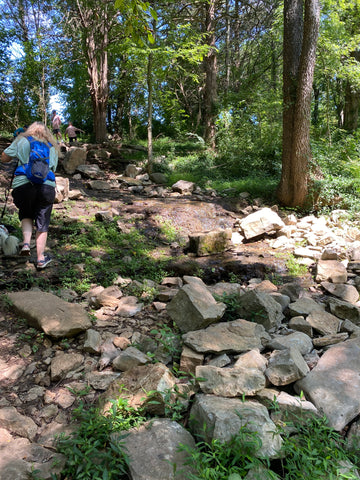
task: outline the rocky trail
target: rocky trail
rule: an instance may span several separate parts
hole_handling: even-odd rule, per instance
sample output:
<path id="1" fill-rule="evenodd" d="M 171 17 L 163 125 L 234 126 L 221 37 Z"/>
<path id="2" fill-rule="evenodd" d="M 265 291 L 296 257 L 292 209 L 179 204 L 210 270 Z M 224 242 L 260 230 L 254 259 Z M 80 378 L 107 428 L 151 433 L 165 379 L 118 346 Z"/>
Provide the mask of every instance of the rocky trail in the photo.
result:
<path id="1" fill-rule="evenodd" d="M 194 438 L 201 433 L 200 426 L 206 422 L 208 438 L 228 439 L 245 423 L 250 423 L 261 436 L 261 454 L 273 459 L 279 458 L 282 439 L 275 426 L 289 418 L 326 414 L 331 425 L 350 442 L 358 436 L 360 405 L 360 306 L 359 302 L 360 270 L 360 228 L 347 219 L 346 212 L 335 211 L 330 218 L 310 216 L 299 218 L 244 195 L 227 199 L 210 190 L 202 190 L 189 182 L 179 182 L 171 188 L 166 188 L 159 177 L 150 178 L 134 165 L 121 162 L 121 148 L 78 145 L 64 151 L 58 175 L 59 193 L 53 213 L 68 222 L 80 222 L 86 225 L 94 216 L 101 222 L 114 221 L 121 212 L 119 231 L 132 227 L 140 229 L 156 244 L 159 255 L 170 257 L 168 276 L 160 285 L 148 284 L 158 292 L 151 302 L 123 293 L 123 287 L 133 280 L 120 277 L 111 287 L 95 285 L 82 297 L 58 284 L 58 271 L 69 263 L 69 252 L 58 247 L 55 226 L 49 233 L 49 250 L 57 255 L 49 268 L 38 273 L 33 264 L 17 257 L 1 257 L 0 288 L 4 295 L 0 317 L 0 480 L 26 480 L 34 469 L 42 479 L 50 479 L 61 471 L 66 459 L 56 451 L 54 435 L 74 431 L 72 412 L 82 401 L 87 405 L 98 404 L 106 412 L 109 399 L 126 398 L 131 406 L 143 408 L 154 420 L 146 427 L 132 432 L 126 440 L 130 461 L 130 480 L 164 480 L 188 478 L 189 466 L 184 465 L 184 454 L 177 451 L 178 443 L 194 446 Z M 168 242 L 158 231 L 159 218 L 178 227 L 184 241 Z M 52 293 L 25 287 L 24 274 L 47 279 Z M 175 390 L 182 392 L 182 421 L 164 417 L 170 401 L 178 406 Z M 292 278 L 288 268 L 289 255 L 308 267 L 307 273 Z M 230 307 L 224 304 L 224 295 L 236 300 L 234 316 L 228 317 Z M 173 376 L 174 361 L 188 376 L 188 381 Z M 7 176 L 3 172 L 0 178 L 1 194 L 6 187 Z M 280 407 L 275 414 L 270 408 L 275 397 Z M 94 256 L 101 262 L 102 252 L 94 251 Z M 191 416 L 199 421 L 192 425 L 187 421 Z M 178 466 L 177 475 L 173 473 L 172 463 Z M 10 199 L 8 211 L 15 211 Z M 150 398 L 143 393 L 154 392 Z"/>

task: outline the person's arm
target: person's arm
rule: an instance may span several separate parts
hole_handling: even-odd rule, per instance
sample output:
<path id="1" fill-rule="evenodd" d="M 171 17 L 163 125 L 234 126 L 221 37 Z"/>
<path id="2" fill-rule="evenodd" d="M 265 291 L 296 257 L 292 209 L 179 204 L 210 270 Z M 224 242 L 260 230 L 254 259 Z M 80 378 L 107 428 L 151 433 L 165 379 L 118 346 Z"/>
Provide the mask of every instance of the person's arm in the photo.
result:
<path id="1" fill-rule="evenodd" d="M 1 159 L 0 161 L 3 163 L 9 163 L 12 159 L 13 158 L 8 155 L 3 151 L 1 154 Z"/>

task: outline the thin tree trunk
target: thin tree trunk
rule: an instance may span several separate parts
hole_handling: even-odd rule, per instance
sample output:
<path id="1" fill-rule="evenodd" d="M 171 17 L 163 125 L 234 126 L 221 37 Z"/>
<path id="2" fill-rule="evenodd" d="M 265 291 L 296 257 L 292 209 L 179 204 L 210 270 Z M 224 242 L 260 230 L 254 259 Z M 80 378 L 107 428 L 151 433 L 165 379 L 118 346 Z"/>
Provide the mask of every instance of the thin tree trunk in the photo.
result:
<path id="1" fill-rule="evenodd" d="M 148 112 L 147 127 L 148 157 L 147 172 L 152 174 L 153 164 L 153 144 L 152 125 L 153 103 L 153 91 L 152 74 L 153 54 L 151 51 L 148 56 L 147 80 L 148 96 Z"/>
<path id="2" fill-rule="evenodd" d="M 216 132 L 215 121 L 216 112 L 217 90 L 217 58 L 215 46 L 215 6 L 216 0 L 210 0 L 206 10 L 206 21 L 207 43 L 209 47 L 209 50 L 204 60 L 205 80 L 204 103 L 204 138 L 206 143 L 213 149 L 215 149 L 215 136 Z"/>
<path id="3" fill-rule="evenodd" d="M 230 80 L 230 41 L 231 25 L 229 15 L 229 0 L 226 0 L 226 34 L 225 55 L 225 69 L 226 73 L 225 84 L 225 93 L 227 97 L 227 95 L 229 90 Z"/>

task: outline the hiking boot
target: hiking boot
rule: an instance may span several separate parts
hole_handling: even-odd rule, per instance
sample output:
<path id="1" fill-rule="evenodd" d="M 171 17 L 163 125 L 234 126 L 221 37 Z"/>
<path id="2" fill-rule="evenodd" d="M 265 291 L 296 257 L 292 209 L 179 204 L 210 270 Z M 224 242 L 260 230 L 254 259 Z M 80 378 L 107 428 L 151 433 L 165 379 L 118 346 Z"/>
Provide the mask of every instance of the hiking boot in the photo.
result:
<path id="1" fill-rule="evenodd" d="M 24 243 L 21 250 L 20 251 L 20 256 L 27 257 L 29 257 L 31 254 L 30 249 L 30 245 L 28 243 Z"/>
<path id="2" fill-rule="evenodd" d="M 43 269 L 47 266 L 48 266 L 52 259 L 50 256 L 46 255 L 45 254 L 44 260 L 41 260 L 37 261 L 36 269 L 37 268 L 39 270 Z"/>

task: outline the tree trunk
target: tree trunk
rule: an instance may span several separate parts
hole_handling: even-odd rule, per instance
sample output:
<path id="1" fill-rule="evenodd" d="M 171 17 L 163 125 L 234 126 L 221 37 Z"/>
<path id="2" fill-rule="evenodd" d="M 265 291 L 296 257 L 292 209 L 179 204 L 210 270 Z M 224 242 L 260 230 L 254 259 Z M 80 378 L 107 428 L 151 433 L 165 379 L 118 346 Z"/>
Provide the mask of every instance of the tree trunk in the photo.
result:
<path id="1" fill-rule="evenodd" d="M 215 149 L 215 136 L 216 132 L 215 121 L 216 111 L 217 89 L 217 57 L 215 47 L 215 4 L 216 0 L 210 0 L 206 9 L 206 26 L 207 38 L 206 40 L 209 47 L 209 50 L 204 60 L 205 79 L 204 102 L 204 141 L 213 149 Z"/>
<path id="2" fill-rule="evenodd" d="M 107 132 L 106 120 L 107 116 L 107 108 L 109 92 L 108 81 L 108 63 L 109 29 L 111 26 L 111 19 L 108 13 L 108 6 L 106 3 L 92 6 L 81 3 L 81 0 L 76 0 L 77 10 L 82 26 L 83 48 L 87 63 L 87 67 L 89 78 L 89 89 L 92 103 L 94 120 L 94 133 L 96 142 L 100 143 L 106 140 Z M 94 25 L 94 18 L 98 22 Z"/>
<path id="3" fill-rule="evenodd" d="M 153 165 L 153 143 L 152 128 L 152 124 L 153 104 L 152 106 L 153 98 L 153 93 L 152 72 L 153 54 L 151 51 L 148 56 L 147 80 L 148 94 L 148 115 L 147 128 L 148 146 L 147 144 L 148 150 L 148 156 L 147 171 L 149 174 L 152 173 Z"/>
<path id="4" fill-rule="evenodd" d="M 358 117 L 360 102 L 360 93 L 359 88 L 353 85 L 350 80 L 347 80 L 346 85 L 345 92 L 344 113 L 344 117 L 343 128 L 348 131 L 351 132 L 356 130 L 358 126 Z M 360 51 L 354 51 L 349 55 L 353 58 L 358 62 L 360 61 Z"/>
<path id="5" fill-rule="evenodd" d="M 352 87 L 351 83 L 348 80 L 346 83 L 345 95 L 344 114 L 344 119 L 343 128 L 348 131 L 351 132 L 356 130 L 358 126 L 358 116 L 360 101 L 360 93 L 358 89 Z"/>
<path id="6" fill-rule="evenodd" d="M 316 57 L 316 50 L 319 27 L 320 11 L 319 0 L 284 0 L 284 50 L 283 95 L 283 136 L 282 173 L 278 191 L 278 198 L 281 203 L 290 207 L 307 207 L 311 201 L 309 196 L 311 152 L 310 145 L 311 97 L 314 69 Z"/>

